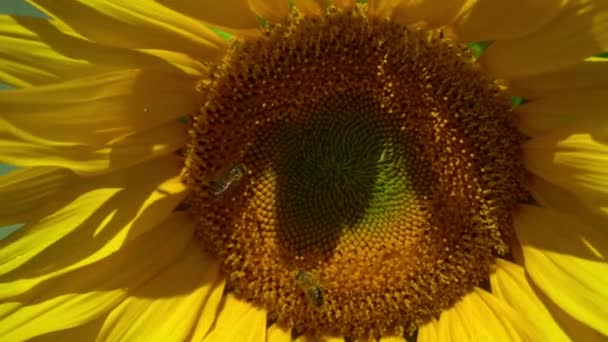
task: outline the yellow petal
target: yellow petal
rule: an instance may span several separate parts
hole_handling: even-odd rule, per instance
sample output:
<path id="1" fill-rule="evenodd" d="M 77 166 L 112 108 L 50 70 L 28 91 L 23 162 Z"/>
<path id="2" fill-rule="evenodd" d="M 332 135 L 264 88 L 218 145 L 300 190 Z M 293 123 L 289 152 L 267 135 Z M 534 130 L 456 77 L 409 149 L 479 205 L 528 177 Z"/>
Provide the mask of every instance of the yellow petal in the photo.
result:
<path id="1" fill-rule="evenodd" d="M 27 262 L 33 258 L 56 241 L 65 237 L 87 221 L 87 220 L 93 213 L 101 208 L 105 202 L 120 191 L 119 189 L 98 189 L 80 195 L 77 199 L 62 209 L 43 219 L 30 229 L 26 228 L 21 229 L 4 240 L 0 241 L 0 274 L 4 275 Z"/>
<path id="2" fill-rule="evenodd" d="M 38 216 L 33 214 L 39 209 L 50 201 L 55 196 L 75 182 L 77 178 L 71 171 L 64 169 L 52 167 L 39 167 L 37 168 L 19 169 L 4 175 L 0 176 L 0 198 L 2 198 L 2 204 L 0 207 L 0 226 L 29 222 L 35 220 Z"/>
<path id="3" fill-rule="evenodd" d="M 438 0 L 404 0 L 395 7 L 392 16 L 394 21 L 401 24 L 406 25 L 422 21 L 428 24 L 432 27 L 438 27 L 447 25 L 454 21 L 458 14 L 466 10 L 475 0 L 454 0 L 450 1 Z"/>
<path id="4" fill-rule="evenodd" d="M 28 340 L 28 342 L 46 342 L 69 341 L 94 341 L 98 335 L 101 327 L 106 317 L 105 314 L 85 324 L 76 327 L 58 331 L 55 331 L 40 335 Z"/>
<path id="5" fill-rule="evenodd" d="M 221 57 L 225 42 L 210 30 L 195 20 L 170 9 L 154 1 L 149 0 L 118 2 L 106 0 L 81 0 L 62 2 L 51 0 L 28 0 L 51 16 L 60 20 L 84 37 L 101 44 L 112 46 L 136 49 L 140 48 L 157 49 L 163 49 L 183 52 L 202 59 L 216 59 Z"/>
<path id="6" fill-rule="evenodd" d="M 572 0 L 568 4 L 554 20 L 535 32 L 521 38 L 494 42 L 484 53 L 479 60 L 493 76 L 498 78 L 515 79 L 557 70 L 576 65 L 586 58 L 608 50 L 608 2 L 602 1 Z"/>
<path id="7" fill-rule="evenodd" d="M 534 324 L 541 335 L 537 336 L 538 340 L 559 342 L 557 341 L 569 341 L 568 337 L 552 317 L 550 312 L 534 292 L 532 288 L 527 281 L 524 269 L 518 265 L 499 258 L 496 262 L 496 267 L 495 272 L 491 274 L 490 278 L 492 290 L 492 294 L 505 302 L 518 312 L 522 318 Z"/>
<path id="8" fill-rule="evenodd" d="M 320 16 L 324 14 L 328 4 L 327 0 L 294 0 L 295 7 L 299 10 L 303 12 L 304 14 Z"/>
<path id="9" fill-rule="evenodd" d="M 116 251 L 135 238 L 164 221 L 175 207 L 186 196 L 186 189 L 179 179 L 180 165 L 175 157 L 166 157 L 103 177 L 99 177 L 85 181 L 81 180 L 74 181 L 62 194 L 67 203 L 64 207 L 32 224 L 26 226 L 0 243 L 0 281 L 11 281 L 6 284 L 0 284 L 0 297 L 4 298 L 17 295 L 43 281 L 97 261 Z M 93 184 L 97 185 L 96 189 L 88 190 Z"/>
<path id="10" fill-rule="evenodd" d="M 157 0 L 157 2 L 162 4 L 167 7 L 213 26 L 234 34 L 248 36 L 261 36 L 260 24 L 249 6 L 247 1 L 241 0 L 207 1 L 175 0 Z"/>
<path id="11" fill-rule="evenodd" d="M 128 341 L 143 340 L 185 341 L 197 320 L 205 298 L 211 293 L 213 285 L 219 276 L 219 265 L 201 250 L 200 242 L 193 241 L 175 264 L 170 266 L 160 274 L 146 284 L 130 293 L 128 298 L 112 311 L 104 323 L 99 335 L 96 341 L 115 341 L 124 340 Z"/>
<path id="12" fill-rule="evenodd" d="M 214 326 L 209 333 L 202 341 L 207 342 L 240 341 L 245 342 L 254 342 L 265 341 L 266 337 L 266 312 L 250 303 L 237 298 L 231 292 L 224 297 Z"/>
<path id="13" fill-rule="evenodd" d="M 292 342 L 291 333 L 289 329 L 280 325 L 276 324 L 272 324 L 267 330 L 267 337 L 266 342 Z"/>
<path id="14" fill-rule="evenodd" d="M 221 302 L 222 304 L 225 286 L 225 279 L 221 277 L 214 283 L 212 284 L 207 296 L 202 304 L 197 324 L 196 324 L 191 337 L 189 341 L 195 342 L 202 341 L 208 333 L 216 319 Z"/>
<path id="15" fill-rule="evenodd" d="M 25 140 L 32 135 L 38 139 L 59 142 L 100 146 L 112 140 L 168 122 L 195 111 L 199 105 L 198 95 L 195 89 L 195 79 L 177 77 L 163 73 L 138 70 L 123 70 L 49 85 L 28 88 L 7 90 L 0 92 L 1 119 L 5 128 L 0 131 L 6 131 Z"/>
<path id="16" fill-rule="evenodd" d="M 418 333 L 417 342 L 434 342 L 438 341 L 438 322 L 436 319 L 432 319 L 432 320 L 419 328 Z"/>
<path id="17" fill-rule="evenodd" d="M 471 42 L 493 40 L 505 40 L 519 38 L 537 30 L 551 21 L 566 4 L 568 0 L 537 0 L 533 1 L 525 0 L 477 0 L 474 4 L 461 13 L 456 21 L 452 24 L 461 41 Z"/>
<path id="18" fill-rule="evenodd" d="M 606 337 L 584 324 L 570 316 L 549 299 L 547 297 L 539 288 L 532 283 L 530 285 L 534 287 L 535 292 L 549 311 L 550 311 L 552 316 L 559 324 L 563 331 L 567 333 L 571 341 L 600 342 L 606 342 Z"/>
<path id="19" fill-rule="evenodd" d="M 524 205 L 515 215 L 514 226 L 522 248 L 526 272 L 538 287 L 554 302 L 571 316 L 604 334 L 608 335 L 608 281 L 608 235 L 597 231 L 568 216 L 549 209 Z"/>
<path id="20" fill-rule="evenodd" d="M 567 213 L 574 216 L 588 225 L 597 229 L 608 229 L 608 207 L 599 207 L 587 204 L 583 202 L 572 193 L 539 177 L 531 176 L 528 181 L 528 188 L 535 200 L 543 206 L 563 213 Z"/>
<path id="21" fill-rule="evenodd" d="M 608 118 L 606 114 L 605 104 L 608 97 L 608 88 L 584 89 L 568 90 L 546 96 L 539 99 L 527 102 L 515 108 L 517 123 L 520 129 L 530 136 L 538 136 L 558 131 L 579 132 L 608 132 Z"/>
<path id="22" fill-rule="evenodd" d="M 523 157 L 526 168 L 538 176 L 573 192 L 586 203 L 600 207 L 608 206 L 608 145 L 588 134 L 575 134 L 564 137 L 557 134 L 538 137 L 530 140 L 523 145 Z"/>
<path id="23" fill-rule="evenodd" d="M 559 92 L 572 90 L 572 89 L 608 87 L 608 59 L 593 57 L 574 65 L 554 72 L 550 72 L 532 76 L 521 79 L 511 80 L 509 83 L 509 92 L 514 95 L 520 96 L 529 99 L 541 98 L 547 95 L 552 95 Z"/>
<path id="24" fill-rule="evenodd" d="M 12 301 L 0 303 L 0 334 L 6 341 L 21 341 L 50 332 L 79 326 L 97 318 L 121 303 L 131 291 L 136 289 L 169 265 L 175 262 L 189 242 L 193 240 L 193 226 L 186 215 L 176 215 L 166 222 L 167 226 L 181 227 L 178 229 L 154 229 L 138 238 L 129 248 L 122 249 L 116 253 L 98 262 L 63 275 L 57 279 L 44 283 Z"/>
<path id="25" fill-rule="evenodd" d="M 367 4 L 368 6 L 368 13 L 373 16 L 376 16 L 382 18 L 391 16 L 396 6 L 403 2 L 403 0 L 369 0 Z"/>
<path id="26" fill-rule="evenodd" d="M 354 0 L 334 0 L 334 6 L 336 6 L 338 8 L 347 9 L 352 8 L 356 5 L 356 1 Z"/>
<path id="27" fill-rule="evenodd" d="M 249 6 L 254 13 L 272 23 L 277 23 L 282 22 L 286 20 L 289 14 L 289 5 L 288 1 L 284 0 L 248 0 Z"/>
<path id="28" fill-rule="evenodd" d="M 328 336 L 321 336 L 309 334 L 305 334 L 305 335 L 298 336 L 294 341 L 295 342 L 343 342 L 345 341 L 344 337 Z M 361 340 L 359 341 L 363 342 L 366 340 Z"/>
<path id="29" fill-rule="evenodd" d="M 121 138 L 99 147 L 85 145 L 81 144 L 50 141 L 27 136 L 27 140 L 11 134 L 0 133 L 0 162 L 23 167 L 48 166 L 56 166 L 70 169 L 79 174 L 88 176 L 105 173 L 130 166 L 163 155 L 169 154 L 184 146 L 187 134 L 185 125 L 176 122 L 172 122 Z M 5 125 L 7 121 L 3 122 L 0 116 L 0 124 Z"/>
<path id="30" fill-rule="evenodd" d="M 166 52 L 162 55 L 112 47 L 96 44 L 80 37 L 66 26 L 55 20 L 22 17 L 0 16 L 0 62 L 3 66 L 0 70 L 0 81 L 19 87 L 51 83 L 63 80 L 128 68 L 144 68 L 168 73 L 179 74 L 185 73 L 199 77 L 207 72 L 205 66 L 186 55 L 177 53 Z"/>
<path id="31" fill-rule="evenodd" d="M 379 342 L 406 342 L 406 340 L 404 337 L 400 336 L 387 336 L 389 337 L 384 337 L 380 338 Z M 343 338 L 342 340 L 344 340 Z"/>
<path id="32" fill-rule="evenodd" d="M 438 324 L 438 341 L 534 341 L 538 331 L 531 324 L 525 320 L 512 308 L 502 301 L 486 291 L 476 288 L 472 292 L 466 295 L 451 308 L 441 314 Z"/>

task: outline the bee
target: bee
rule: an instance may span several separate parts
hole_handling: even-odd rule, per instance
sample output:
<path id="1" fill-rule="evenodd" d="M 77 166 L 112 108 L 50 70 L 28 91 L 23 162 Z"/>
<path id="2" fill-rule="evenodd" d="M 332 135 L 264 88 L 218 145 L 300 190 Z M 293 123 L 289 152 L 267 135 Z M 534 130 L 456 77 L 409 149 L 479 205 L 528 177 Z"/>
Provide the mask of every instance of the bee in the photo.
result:
<path id="1" fill-rule="evenodd" d="M 295 275 L 296 281 L 298 285 L 305 293 L 310 301 L 315 307 L 319 308 L 323 305 L 324 301 L 324 296 L 322 287 L 318 284 L 315 278 L 309 273 L 303 270 L 298 270 Z"/>
<path id="2" fill-rule="evenodd" d="M 217 179 L 210 182 L 210 189 L 213 195 L 218 196 L 225 192 L 230 186 L 239 182 L 243 177 L 247 171 L 245 164 L 239 163 L 231 168 L 228 172 Z"/>

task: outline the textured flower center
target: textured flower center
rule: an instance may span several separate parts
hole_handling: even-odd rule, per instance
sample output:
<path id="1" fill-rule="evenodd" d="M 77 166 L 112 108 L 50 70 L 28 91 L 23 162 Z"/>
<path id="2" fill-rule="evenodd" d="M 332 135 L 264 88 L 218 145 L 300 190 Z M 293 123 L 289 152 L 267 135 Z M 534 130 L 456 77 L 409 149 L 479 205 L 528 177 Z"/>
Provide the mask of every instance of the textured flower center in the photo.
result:
<path id="1" fill-rule="evenodd" d="M 223 64 L 217 66 L 212 81 L 203 84 L 206 101 L 200 112 L 192 117 L 191 142 L 187 153 L 185 179 L 194 190 L 189 201 L 205 248 L 220 258 L 234 293 L 267 309 L 275 319 L 300 329 L 356 337 L 409 333 L 451 305 L 486 278 L 495 256 L 506 253 L 512 234 L 512 210 L 526 195 L 521 186 L 523 174 L 519 153 L 521 137 L 511 123 L 509 101 L 492 81 L 477 70 L 467 48 L 442 37 L 441 32 L 413 31 L 392 22 L 366 18 L 363 7 L 346 12 L 331 10 L 325 17 L 304 17 L 294 12 L 289 25 L 272 27 L 264 38 L 235 41 Z"/>

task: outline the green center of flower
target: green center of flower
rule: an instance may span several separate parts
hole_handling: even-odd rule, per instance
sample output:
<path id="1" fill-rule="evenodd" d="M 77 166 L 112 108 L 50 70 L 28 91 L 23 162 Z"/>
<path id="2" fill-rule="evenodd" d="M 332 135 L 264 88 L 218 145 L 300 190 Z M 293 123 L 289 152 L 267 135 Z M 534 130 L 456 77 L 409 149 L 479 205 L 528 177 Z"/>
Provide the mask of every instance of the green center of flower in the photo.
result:
<path id="1" fill-rule="evenodd" d="M 186 160 L 185 181 L 192 187 L 191 206 L 204 247 L 220 259 L 234 293 L 268 310 L 277 320 L 297 328 L 325 334 L 364 337 L 411 333 L 486 279 L 495 256 L 506 253 L 512 234 L 512 210 L 526 195 L 522 185 L 523 173 L 519 152 L 521 137 L 511 123 L 509 102 L 493 82 L 477 69 L 467 49 L 444 38 L 440 32 L 412 31 L 391 22 L 367 18 L 363 6 L 350 11 L 331 11 L 325 17 L 303 17 L 294 12 L 288 26 L 273 26 L 264 38 L 237 41 L 223 63 L 216 68 L 212 81 L 201 84 L 206 101 L 200 112 L 192 117 L 191 140 Z"/>

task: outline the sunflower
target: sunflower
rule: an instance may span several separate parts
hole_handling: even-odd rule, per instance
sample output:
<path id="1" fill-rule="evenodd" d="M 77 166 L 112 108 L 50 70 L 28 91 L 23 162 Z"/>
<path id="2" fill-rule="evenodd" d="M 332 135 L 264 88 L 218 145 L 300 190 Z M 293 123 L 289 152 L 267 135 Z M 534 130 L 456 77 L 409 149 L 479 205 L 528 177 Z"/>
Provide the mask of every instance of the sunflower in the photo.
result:
<path id="1" fill-rule="evenodd" d="M 20 168 L 0 177 L 0 227 L 23 223 L 23 227 L 0 242 L 0 335 L 4 341 L 292 341 L 341 340 L 424 341 L 604 341 L 608 335 L 608 152 L 606 111 L 608 60 L 598 55 L 608 49 L 608 2 L 589 0 L 378 0 L 360 4 L 352 0 L 255 0 L 191 1 L 29 0 L 49 17 L 0 16 L 0 80 L 14 88 L 0 92 L 0 161 Z"/>

